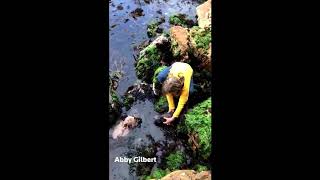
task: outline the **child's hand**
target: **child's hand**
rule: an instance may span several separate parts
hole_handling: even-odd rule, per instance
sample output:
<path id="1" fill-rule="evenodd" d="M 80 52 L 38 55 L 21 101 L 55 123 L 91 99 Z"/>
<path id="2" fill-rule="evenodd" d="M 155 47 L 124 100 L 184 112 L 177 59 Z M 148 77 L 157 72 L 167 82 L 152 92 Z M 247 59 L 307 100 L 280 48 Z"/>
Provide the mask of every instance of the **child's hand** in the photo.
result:
<path id="1" fill-rule="evenodd" d="M 171 125 L 171 122 L 174 121 L 175 118 L 173 117 L 169 118 L 165 117 L 163 118 L 167 121 L 163 122 L 163 123 L 167 125 Z"/>

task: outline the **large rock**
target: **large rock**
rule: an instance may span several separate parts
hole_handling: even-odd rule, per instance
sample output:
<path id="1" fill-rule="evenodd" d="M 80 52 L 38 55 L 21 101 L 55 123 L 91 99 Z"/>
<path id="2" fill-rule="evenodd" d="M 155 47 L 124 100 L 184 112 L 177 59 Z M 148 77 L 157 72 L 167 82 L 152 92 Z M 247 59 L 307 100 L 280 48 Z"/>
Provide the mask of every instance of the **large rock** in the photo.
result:
<path id="1" fill-rule="evenodd" d="M 199 68 L 201 69 L 205 69 L 211 72 L 211 39 L 212 41 L 211 34 L 211 29 L 209 28 L 201 28 L 197 26 L 195 26 L 190 29 L 189 37 L 190 41 L 191 51 L 193 54 L 198 60 Z"/>
<path id="2" fill-rule="evenodd" d="M 188 140 L 189 144 L 195 155 L 197 154 L 204 159 L 208 159 L 211 155 L 211 150 L 212 142 L 211 131 L 212 131 L 211 127 L 212 121 L 211 98 L 208 98 L 208 99 L 196 105 L 185 114 L 185 119 L 182 123 L 178 125 L 178 131 L 187 134 L 189 138 Z"/>
<path id="3" fill-rule="evenodd" d="M 174 58 L 178 58 L 178 61 L 187 62 L 188 58 L 189 60 L 188 54 L 189 48 L 190 50 L 189 43 L 189 36 L 188 29 L 180 26 L 174 26 L 170 28 L 171 46 L 171 50 Z"/>
<path id="4" fill-rule="evenodd" d="M 161 180 L 211 180 L 211 172 L 209 171 L 205 171 L 198 173 L 196 171 L 192 170 L 178 170 L 173 172 L 172 172 L 165 176 L 166 177 L 161 178 Z"/>
<path id="5" fill-rule="evenodd" d="M 199 27 L 204 28 L 211 27 L 211 0 L 209 0 L 204 3 L 200 5 L 196 8 L 196 12 L 198 17 L 198 21 Z"/>

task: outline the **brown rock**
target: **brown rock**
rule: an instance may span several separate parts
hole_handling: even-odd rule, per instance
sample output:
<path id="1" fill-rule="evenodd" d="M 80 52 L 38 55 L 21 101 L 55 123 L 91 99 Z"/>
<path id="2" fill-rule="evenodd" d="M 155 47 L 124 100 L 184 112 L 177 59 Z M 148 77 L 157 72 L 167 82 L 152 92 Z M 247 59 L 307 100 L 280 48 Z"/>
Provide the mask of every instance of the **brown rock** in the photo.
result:
<path id="1" fill-rule="evenodd" d="M 196 8 L 196 12 L 198 17 L 198 21 L 199 27 L 203 28 L 207 27 L 211 27 L 211 0 L 209 0 L 204 3 L 200 5 Z"/>
<path id="2" fill-rule="evenodd" d="M 201 172 L 197 174 L 196 173 L 195 180 L 211 180 L 212 176 L 211 178 L 211 172 L 209 171 L 203 171 Z"/>
<path id="3" fill-rule="evenodd" d="M 161 180 L 211 180 L 211 172 L 209 171 L 203 171 L 199 173 L 193 170 L 179 170 L 172 172 L 165 176 L 166 177 L 161 178 Z"/>
<path id="4" fill-rule="evenodd" d="M 171 41 L 172 46 L 171 46 L 174 58 L 178 56 L 182 58 L 180 60 L 184 62 L 188 59 L 188 49 L 190 48 L 189 45 L 189 36 L 188 29 L 180 26 L 174 26 L 170 28 L 170 33 Z"/>
<path id="5" fill-rule="evenodd" d="M 160 179 L 163 180 L 194 180 L 195 174 L 196 176 L 196 172 L 193 170 L 179 170 L 172 172 L 164 177 Z"/>

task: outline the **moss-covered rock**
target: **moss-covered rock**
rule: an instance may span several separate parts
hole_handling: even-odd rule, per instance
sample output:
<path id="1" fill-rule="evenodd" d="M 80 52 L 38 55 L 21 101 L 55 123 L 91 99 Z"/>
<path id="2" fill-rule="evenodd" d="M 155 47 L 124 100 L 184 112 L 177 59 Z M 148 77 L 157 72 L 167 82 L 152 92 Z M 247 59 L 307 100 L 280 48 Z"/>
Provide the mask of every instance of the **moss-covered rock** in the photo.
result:
<path id="1" fill-rule="evenodd" d="M 159 25 L 163 23 L 163 21 L 152 21 L 147 27 L 147 34 L 149 38 L 155 37 L 157 34 L 161 34 L 163 32 L 163 28 L 158 27 L 161 26 Z"/>
<path id="2" fill-rule="evenodd" d="M 168 103 L 167 100 L 165 96 L 160 96 L 156 101 L 154 107 L 156 112 L 161 113 L 163 113 L 167 111 L 169 106 L 168 107 Z"/>
<path id="3" fill-rule="evenodd" d="M 205 159 L 207 159 L 211 154 L 211 139 L 212 141 L 211 132 L 211 98 L 208 99 L 200 103 L 186 113 L 184 123 L 181 123 L 178 127 L 178 131 L 185 133 L 187 133 L 189 137 L 189 141 L 188 141 L 192 148 L 194 152 L 198 153 L 201 156 Z"/>
<path id="4" fill-rule="evenodd" d="M 120 73 L 118 72 L 114 72 L 109 75 L 109 98 L 108 107 L 109 125 L 110 125 L 114 124 L 121 113 L 121 107 L 122 105 L 118 96 L 116 92 L 117 84 L 118 86 L 118 81 L 120 77 Z"/>
<path id="5" fill-rule="evenodd" d="M 157 37 L 154 41 L 141 51 L 140 51 L 138 59 L 135 65 L 137 77 L 142 80 L 148 83 L 152 83 L 152 81 L 155 71 L 163 64 L 168 64 L 172 61 L 170 49 L 170 43 L 169 38 L 164 35 L 160 35 L 162 36 Z"/>
<path id="6" fill-rule="evenodd" d="M 149 84 L 143 83 L 136 83 L 128 88 L 123 97 L 123 104 L 127 111 L 131 106 L 134 102 L 138 100 L 153 99 L 152 88 Z"/>
<path id="7" fill-rule="evenodd" d="M 189 32 L 190 32 L 189 35 L 191 50 L 190 52 L 199 60 L 200 66 L 202 68 L 204 68 L 210 71 L 211 71 L 211 40 L 212 42 L 211 33 L 211 29 L 209 28 L 204 29 L 197 26 L 195 26 L 191 28 Z"/>
<path id="8" fill-rule="evenodd" d="M 200 164 L 196 164 L 198 165 L 195 165 L 193 169 L 197 171 L 198 172 L 207 171 L 208 169 L 208 167 Z"/>
<path id="9" fill-rule="evenodd" d="M 193 21 L 193 20 L 187 18 L 186 14 L 184 14 L 178 13 L 180 14 L 175 14 L 170 16 L 169 19 L 169 23 L 172 25 L 176 26 L 191 27 L 195 24 Z"/>
<path id="10" fill-rule="evenodd" d="M 180 169 L 185 162 L 186 162 L 186 158 L 184 153 L 180 151 L 175 151 L 177 152 L 172 153 L 167 157 L 166 158 L 166 166 L 170 171 L 171 169 L 171 171 Z"/>
<path id="11" fill-rule="evenodd" d="M 165 170 L 160 169 L 156 168 L 151 174 L 152 175 L 146 176 L 144 176 L 139 179 L 142 180 L 147 180 L 156 179 L 156 180 L 160 179 L 166 175 L 167 174 L 169 173 Z"/>
<path id="12" fill-rule="evenodd" d="M 136 68 L 136 72 L 138 79 L 140 79 L 149 83 L 151 83 L 154 72 L 161 64 L 160 63 L 161 53 L 155 44 L 151 44 L 150 45 L 146 47 L 143 51 L 141 51 L 139 56 L 138 61 L 135 68 Z"/>

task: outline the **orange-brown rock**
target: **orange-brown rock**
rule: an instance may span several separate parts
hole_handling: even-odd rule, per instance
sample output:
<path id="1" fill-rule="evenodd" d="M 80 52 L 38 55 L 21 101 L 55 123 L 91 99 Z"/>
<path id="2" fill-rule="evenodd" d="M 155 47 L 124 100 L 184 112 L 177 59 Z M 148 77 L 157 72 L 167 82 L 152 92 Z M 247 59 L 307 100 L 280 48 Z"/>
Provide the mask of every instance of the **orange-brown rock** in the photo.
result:
<path id="1" fill-rule="evenodd" d="M 174 57 L 178 57 L 182 58 L 180 60 L 184 62 L 187 60 L 188 60 L 189 39 L 188 29 L 180 26 L 174 26 L 170 28 L 170 29 L 171 45 L 172 43 L 171 50 L 172 52 Z"/>
<path id="2" fill-rule="evenodd" d="M 178 170 L 173 172 L 160 179 L 163 180 L 211 180 L 211 172 L 209 171 L 203 171 L 199 173 L 193 170 Z"/>

